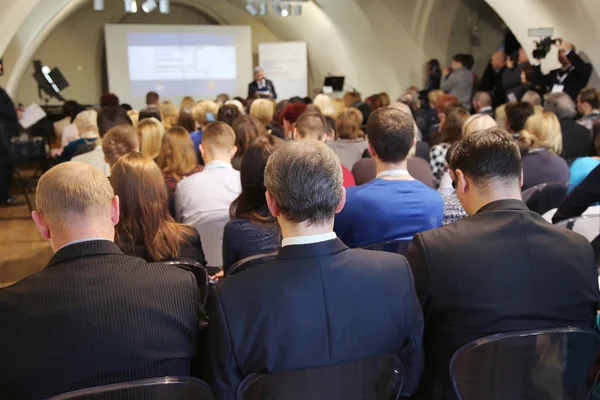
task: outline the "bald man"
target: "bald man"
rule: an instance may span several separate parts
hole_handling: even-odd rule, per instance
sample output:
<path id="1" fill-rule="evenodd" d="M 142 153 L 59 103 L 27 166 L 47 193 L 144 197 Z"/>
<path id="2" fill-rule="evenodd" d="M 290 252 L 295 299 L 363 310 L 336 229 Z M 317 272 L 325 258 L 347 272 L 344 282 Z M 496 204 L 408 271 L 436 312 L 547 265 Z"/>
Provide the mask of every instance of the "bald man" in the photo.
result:
<path id="1" fill-rule="evenodd" d="M 506 103 L 506 93 L 503 84 L 503 75 L 505 74 L 507 57 L 504 51 L 495 51 L 491 57 L 490 64 L 486 70 L 481 80 L 479 88 L 480 91 L 486 91 L 491 93 L 492 97 L 492 106 L 496 107 L 502 104 Z"/>
<path id="2" fill-rule="evenodd" d="M 55 252 L 46 269 L 0 291 L 0 398 L 45 398 L 75 389 L 161 376 L 184 376 L 190 374 L 191 360 L 196 356 L 201 318 L 203 314 L 200 295 L 194 275 L 182 269 L 157 263 L 149 264 L 142 259 L 126 256 L 113 241 L 115 236 L 114 226 L 119 222 L 119 201 L 105 175 L 88 164 L 70 162 L 57 165 L 39 179 L 36 196 L 36 210 L 32 214 L 36 227 Z"/>

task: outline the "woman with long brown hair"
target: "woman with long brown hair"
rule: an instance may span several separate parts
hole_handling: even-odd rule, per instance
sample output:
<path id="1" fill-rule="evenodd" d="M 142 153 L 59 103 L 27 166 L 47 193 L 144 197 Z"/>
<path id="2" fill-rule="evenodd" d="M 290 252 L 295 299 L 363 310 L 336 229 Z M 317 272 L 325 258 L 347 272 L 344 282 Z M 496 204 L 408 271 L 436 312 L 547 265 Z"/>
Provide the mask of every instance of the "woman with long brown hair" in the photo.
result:
<path id="1" fill-rule="evenodd" d="M 157 165 L 162 169 L 163 176 L 172 196 L 174 196 L 177 184 L 183 179 L 195 173 L 203 171 L 203 167 L 197 164 L 197 159 L 193 142 L 185 128 L 178 126 L 174 126 L 167 131 L 162 139 L 161 150 L 157 160 Z"/>
<path id="2" fill-rule="evenodd" d="M 149 262 L 153 262 L 176 259 L 192 259 L 206 266 L 206 263 L 199 236 L 193 227 L 177 223 L 170 215 L 168 209 L 167 193 L 161 172 L 155 162 L 149 157 L 133 151 L 121 157 L 112 168 L 111 180 L 115 193 L 120 198 L 120 220 L 116 228 L 116 242 L 124 253 L 142 258 Z"/>
<path id="3" fill-rule="evenodd" d="M 230 211 L 231 219 L 225 226 L 223 240 L 223 269 L 225 273 L 238 260 L 255 255 L 273 252 L 281 248 L 281 233 L 275 218 L 270 213 L 266 203 L 264 181 L 264 170 L 269 157 L 282 140 L 272 135 L 258 137 L 249 147 L 243 157 L 241 168 L 241 177 L 242 193 L 231 205 Z"/>
<path id="4" fill-rule="evenodd" d="M 250 145 L 257 137 L 266 135 L 266 131 L 259 121 L 251 115 L 239 116 L 233 123 L 232 127 L 236 135 L 236 144 L 237 150 L 236 154 L 232 160 L 232 165 L 236 170 L 240 170 L 243 156 Z"/>

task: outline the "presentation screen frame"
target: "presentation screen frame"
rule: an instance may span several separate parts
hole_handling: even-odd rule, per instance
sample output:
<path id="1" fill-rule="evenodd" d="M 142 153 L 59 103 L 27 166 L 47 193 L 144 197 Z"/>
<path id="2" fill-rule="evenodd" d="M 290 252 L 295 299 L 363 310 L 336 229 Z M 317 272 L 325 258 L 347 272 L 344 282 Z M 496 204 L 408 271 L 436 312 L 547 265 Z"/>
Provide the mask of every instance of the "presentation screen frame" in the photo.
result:
<path id="1" fill-rule="evenodd" d="M 105 32 L 106 54 L 109 91 L 118 95 L 122 103 L 127 103 L 138 109 L 145 107 L 145 97 L 133 94 L 129 71 L 128 33 L 137 33 L 216 34 L 233 35 L 235 39 L 236 63 L 236 93 L 226 93 L 231 96 L 246 97 L 248 84 L 253 80 L 253 72 L 251 28 L 247 26 L 182 25 L 156 25 L 134 24 L 105 24 Z M 197 93 L 186 93 L 179 96 L 161 96 L 161 101 L 168 100 L 179 106 L 182 97 L 186 95 L 192 96 L 196 101 L 203 100 L 214 100 L 219 93 L 215 91 L 209 95 L 201 95 Z"/>

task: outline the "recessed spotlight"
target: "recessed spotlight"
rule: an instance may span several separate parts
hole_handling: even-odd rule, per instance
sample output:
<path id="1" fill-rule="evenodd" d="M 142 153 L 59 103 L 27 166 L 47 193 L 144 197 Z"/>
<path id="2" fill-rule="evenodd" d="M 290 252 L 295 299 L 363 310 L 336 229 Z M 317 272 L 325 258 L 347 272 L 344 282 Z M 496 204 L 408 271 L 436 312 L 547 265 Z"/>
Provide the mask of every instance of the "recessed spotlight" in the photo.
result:
<path id="1" fill-rule="evenodd" d="M 153 11 L 153 10 L 157 8 L 157 4 L 156 0 L 148 0 L 144 2 L 141 7 L 144 12 L 149 13 Z"/>

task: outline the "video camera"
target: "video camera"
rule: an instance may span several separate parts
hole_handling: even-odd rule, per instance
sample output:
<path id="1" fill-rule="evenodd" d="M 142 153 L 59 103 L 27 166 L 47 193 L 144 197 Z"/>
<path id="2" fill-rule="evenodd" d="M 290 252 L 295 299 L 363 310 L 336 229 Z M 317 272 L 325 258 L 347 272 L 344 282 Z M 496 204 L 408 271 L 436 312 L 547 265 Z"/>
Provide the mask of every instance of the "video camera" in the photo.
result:
<path id="1" fill-rule="evenodd" d="M 533 57 L 539 60 L 544 59 L 550 51 L 553 44 L 559 44 L 561 39 L 553 39 L 550 37 L 546 37 L 541 40 L 535 43 L 536 47 L 533 51 Z"/>

